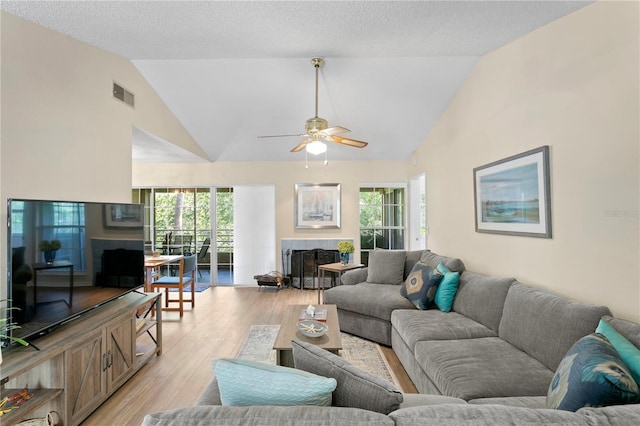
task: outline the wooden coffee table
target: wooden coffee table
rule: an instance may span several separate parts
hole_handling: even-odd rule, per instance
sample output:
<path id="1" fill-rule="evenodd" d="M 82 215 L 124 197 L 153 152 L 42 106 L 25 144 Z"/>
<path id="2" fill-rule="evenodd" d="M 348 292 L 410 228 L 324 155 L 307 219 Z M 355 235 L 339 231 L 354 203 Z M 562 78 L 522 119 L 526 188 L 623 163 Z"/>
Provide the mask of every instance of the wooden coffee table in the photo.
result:
<path id="1" fill-rule="evenodd" d="M 276 361 L 278 365 L 292 367 L 294 366 L 291 342 L 293 340 L 308 342 L 336 354 L 342 349 L 342 344 L 336 305 L 321 305 L 316 308 L 323 309 L 327 309 L 327 319 L 326 323 L 329 328 L 326 334 L 320 337 L 314 338 L 303 335 L 297 328 L 296 324 L 302 311 L 306 309 L 308 305 L 289 305 L 285 311 L 283 317 L 278 334 L 274 343 L 273 348 L 276 352 Z"/>

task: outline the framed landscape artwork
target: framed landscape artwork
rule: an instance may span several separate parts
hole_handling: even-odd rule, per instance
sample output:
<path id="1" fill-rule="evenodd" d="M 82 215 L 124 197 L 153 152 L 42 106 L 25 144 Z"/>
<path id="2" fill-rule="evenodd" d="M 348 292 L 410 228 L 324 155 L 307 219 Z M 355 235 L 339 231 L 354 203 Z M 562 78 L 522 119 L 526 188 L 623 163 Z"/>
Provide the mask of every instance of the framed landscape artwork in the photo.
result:
<path id="1" fill-rule="evenodd" d="M 294 210 L 296 228 L 340 228 L 340 184 L 295 184 L 295 205 Z"/>
<path id="2" fill-rule="evenodd" d="M 544 238 L 551 238 L 551 214 L 549 156 L 549 146 L 544 146 L 479 167 L 474 168 L 475 232 L 526 236 Z"/>

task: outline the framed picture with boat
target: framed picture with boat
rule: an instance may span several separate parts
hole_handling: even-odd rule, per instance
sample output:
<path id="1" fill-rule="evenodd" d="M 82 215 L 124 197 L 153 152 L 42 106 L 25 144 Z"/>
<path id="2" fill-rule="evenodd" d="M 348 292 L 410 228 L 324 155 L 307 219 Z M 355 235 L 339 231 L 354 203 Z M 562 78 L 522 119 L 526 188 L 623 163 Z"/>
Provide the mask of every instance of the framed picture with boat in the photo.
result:
<path id="1" fill-rule="evenodd" d="M 551 238 L 551 212 L 549 154 L 549 146 L 543 146 L 474 169 L 475 228 L 477 232 L 525 236 L 543 238 Z"/>
<path id="2" fill-rule="evenodd" d="M 295 184 L 295 205 L 294 209 L 295 223 L 295 228 L 340 228 L 340 184 L 332 183 L 324 184 Z"/>

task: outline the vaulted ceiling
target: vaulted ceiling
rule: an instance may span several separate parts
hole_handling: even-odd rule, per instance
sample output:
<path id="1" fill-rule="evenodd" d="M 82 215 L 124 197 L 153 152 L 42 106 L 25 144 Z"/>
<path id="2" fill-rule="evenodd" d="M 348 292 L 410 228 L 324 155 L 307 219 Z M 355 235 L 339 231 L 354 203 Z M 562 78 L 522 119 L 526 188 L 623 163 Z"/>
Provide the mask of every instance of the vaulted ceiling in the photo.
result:
<path id="1" fill-rule="evenodd" d="M 210 158 L 202 159 L 139 128 L 133 132 L 133 161 L 303 161 L 305 152 L 290 152 L 304 137 L 257 139 L 259 135 L 304 133 L 304 121 L 314 116 L 314 70 L 310 58 L 323 57 L 326 64 L 320 69 L 318 115 L 328 120 L 330 126 L 344 126 L 352 131 L 343 135 L 370 143 L 364 150 L 330 143 L 328 154 L 330 160 L 408 160 L 483 55 L 588 4 L 592 1 L 1 1 L 3 10 L 131 60 Z"/>

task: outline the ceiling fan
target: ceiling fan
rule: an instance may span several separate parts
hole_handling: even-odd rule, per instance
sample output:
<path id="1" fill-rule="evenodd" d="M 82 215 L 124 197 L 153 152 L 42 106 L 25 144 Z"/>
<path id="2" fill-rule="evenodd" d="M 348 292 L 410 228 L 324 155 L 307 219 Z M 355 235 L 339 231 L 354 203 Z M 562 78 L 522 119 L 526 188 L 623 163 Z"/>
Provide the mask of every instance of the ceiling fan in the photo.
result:
<path id="1" fill-rule="evenodd" d="M 294 136 L 299 137 L 308 137 L 294 147 L 290 152 L 298 152 L 306 148 L 309 153 L 316 155 L 326 152 L 327 146 L 322 141 L 332 142 L 358 148 L 363 148 L 367 146 L 368 142 L 337 136 L 351 131 L 348 129 L 340 126 L 328 127 L 328 121 L 318 116 L 318 75 L 319 69 L 325 61 L 321 58 L 312 58 L 311 63 L 315 68 L 315 116 L 305 121 L 305 133 L 301 134 L 258 136 L 258 138 L 290 137 Z"/>

